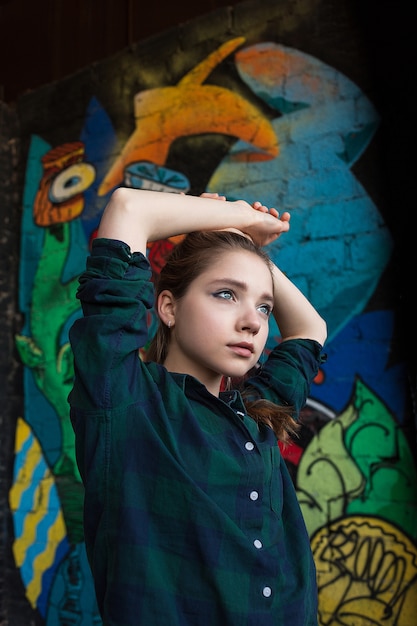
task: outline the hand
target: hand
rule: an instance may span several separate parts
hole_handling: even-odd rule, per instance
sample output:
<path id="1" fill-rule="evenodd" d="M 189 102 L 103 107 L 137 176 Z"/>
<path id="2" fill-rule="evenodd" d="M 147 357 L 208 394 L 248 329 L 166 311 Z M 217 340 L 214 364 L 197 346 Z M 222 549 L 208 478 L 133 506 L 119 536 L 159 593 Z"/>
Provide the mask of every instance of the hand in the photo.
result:
<path id="1" fill-rule="evenodd" d="M 258 245 L 263 246 L 270 244 L 278 238 L 283 232 L 287 232 L 290 227 L 290 214 L 286 211 L 280 216 L 278 211 L 274 207 L 269 208 L 258 201 L 255 201 L 251 206 L 256 211 L 265 214 L 265 219 L 252 225 L 246 232 Z"/>
<path id="2" fill-rule="evenodd" d="M 286 211 L 280 216 L 278 211 L 274 207 L 269 208 L 261 203 L 260 201 L 256 201 L 250 205 L 245 200 L 238 200 L 237 203 L 241 203 L 247 207 L 250 206 L 256 211 L 267 214 L 274 219 L 272 220 L 268 218 L 252 225 L 244 230 L 237 228 L 227 228 L 218 230 L 227 230 L 241 234 L 249 238 L 260 246 L 264 246 L 276 240 L 283 232 L 287 232 L 290 227 L 290 214 Z M 200 197 L 226 201 L 226 196 L 211 192 L 203 192 Z"/>
<path id="3" fill-rule="evenodd" d="M 269 214 L 274 216 L 274 217 L 278 218 L 283 222 L 289 222 L 290 218 L 290 214 L 288 212 L 284 212 L 281 216 L 280 219 L 279 216 L 279 212 L 274 208 L 270 208 L 270 209 L 258 201 L 257 201 L 252 204 L 252 207 L 256 210 L 263 212 L 269 213 Z"/>

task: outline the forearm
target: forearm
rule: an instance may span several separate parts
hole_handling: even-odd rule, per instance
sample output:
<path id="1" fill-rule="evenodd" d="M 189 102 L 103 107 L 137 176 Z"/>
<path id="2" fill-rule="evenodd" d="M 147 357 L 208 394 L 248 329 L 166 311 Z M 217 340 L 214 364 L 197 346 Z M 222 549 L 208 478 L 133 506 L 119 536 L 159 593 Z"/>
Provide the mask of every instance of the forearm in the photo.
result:
<path id="1" fill-rule="evenodd" d="M 124 188 L 119 188 L 113 192 L 111 199 L 105 209 L 98 231 L 98 236 L 123 241 L 129 245 L 132 251 L 146 252 L 146 243 L 198 230 L 215 230 L 235 228 L 247 233 L 260 245 L 267 245 L 290 227 L 286 218 L 280 219 L 275 215 L 255 209 L 245 201 L 215 201 L 212 197 L 190 196 L 186 195 Z"/>
<path id="2" fill-rule="evenodd" d="M 239 219 L 244 220 L 245 211 L 240 211 L 234 202 L 215 202 L 211 199 L 179 194 L 121 188 L 114 192 L 104 212 L 98 231 L 98 236 L 103 237 L 122 240 L 129 245 L 132 251 L 140 251 L 145 252 L 147 242 L 154 241 L 190 232 L 196 230 L 209 230 L 235 226 Z"/>
<path id="3" fill-rule="evenodd" d="M 274 279 L 274 305 L 273 314 L 278 326 L 283 340 L 297 338 L 312 339 L 323 345 L 327 336 L 327 328 L 326 323 L 309 301 L 297 287 L 274 265 L 273 275 Z"/>

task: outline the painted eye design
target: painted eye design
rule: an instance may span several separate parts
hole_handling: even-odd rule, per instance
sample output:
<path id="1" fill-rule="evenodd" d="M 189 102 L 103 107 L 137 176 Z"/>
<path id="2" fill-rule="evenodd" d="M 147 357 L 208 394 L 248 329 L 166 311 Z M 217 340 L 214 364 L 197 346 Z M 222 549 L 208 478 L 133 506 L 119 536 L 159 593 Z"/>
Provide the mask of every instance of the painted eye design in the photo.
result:
<path id="1" fill-rule="evenodd" d="M 83 163 L 75 163 L 59 173 L 53 181 L 49 191 L 49 198 L 52 203 L 60 203 L 65 202 L 89 188 L 94 181 L 95 177 L 95 168 L 90 164 L 82 162 Z"/>

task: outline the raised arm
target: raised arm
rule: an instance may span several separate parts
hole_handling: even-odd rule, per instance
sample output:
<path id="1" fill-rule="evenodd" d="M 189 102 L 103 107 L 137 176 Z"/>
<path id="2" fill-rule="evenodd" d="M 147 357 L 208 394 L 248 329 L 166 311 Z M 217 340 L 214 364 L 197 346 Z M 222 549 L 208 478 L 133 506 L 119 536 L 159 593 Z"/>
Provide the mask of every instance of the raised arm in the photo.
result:
<path id="1" fill-rule="evenodd" d="M 327 324 L 309 301 L 297 287 L 285 275 L 279 268 L 273 265 L 274 291 L 274 303 L 273 314 L 281 334 L 282 341 L 296 338 L 316 340 L 322 347 L 327 337 Z M 259 202 L 255 202 L 252 207 L 260 213 L 274 216 L 278 218 L 278 211 L 274 208 L 269 208 Z M 281 217 L 281 221 L 289 221 L 290 217 L 288 213 L 283 213 Z"/>
<path id="2" fill-rule="evenodd" d="M 270 214 L 266 211 L 254 210 L 253 206 L 243 200 L 229 201 L 216 194 L 205 194 L 198 196 L 125 188 L 118 188 L 113 193 L 104 211 L 98 231 L 98 237 L 121 240 L 129 245 L 132 252 L 139 251 L 145 253 L 148 242 L 188 233 L 197 230 L 217 230 L 229 228 L 235 228 L 249 235 L 260 245 L 265 245 L 273 241 L 282 233 L 289 229 L 288 214 L 280 218 L 275 210 Z M 221 198 L 222 202 L 216 202 L 212 200 Z"/>
<path id="3" fill-rule="evenodd" d="M 311 339 L 315 340 L 323 346 L 327 336 L 327 328 L 326 323 L 309 301 L 303 294 L 285 275 L 285 274 L 275 266 L 273 267 L 274 289 L 274 303 L 273 314 L 279 328 L 281 335 L 283 341 L 296 338 Z"/>

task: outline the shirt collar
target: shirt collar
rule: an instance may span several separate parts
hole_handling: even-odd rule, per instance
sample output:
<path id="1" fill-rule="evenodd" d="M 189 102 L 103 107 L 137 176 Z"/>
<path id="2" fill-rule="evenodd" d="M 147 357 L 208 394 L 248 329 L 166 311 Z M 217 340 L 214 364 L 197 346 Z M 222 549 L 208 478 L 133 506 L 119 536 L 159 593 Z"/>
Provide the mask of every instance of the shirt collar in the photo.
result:
<path id="1" fill-rule="evenodd" d="M 199 380 L 188 374 L 170 373 L 173 379 L 184 392 L 188 395 L 193 392 L 201 393 L 205 395 L 207 394 L 211 397 L 214 397 Z M 245 407 L 240 392 L 236 390 L 229 390 L 227 391 L 221 391 L 219 395 L 218 399 L 226 404 L 236 412 L 243 414 L 245 414 Z"/>

